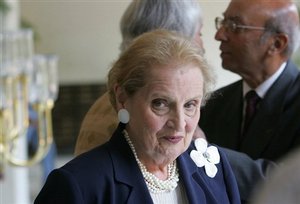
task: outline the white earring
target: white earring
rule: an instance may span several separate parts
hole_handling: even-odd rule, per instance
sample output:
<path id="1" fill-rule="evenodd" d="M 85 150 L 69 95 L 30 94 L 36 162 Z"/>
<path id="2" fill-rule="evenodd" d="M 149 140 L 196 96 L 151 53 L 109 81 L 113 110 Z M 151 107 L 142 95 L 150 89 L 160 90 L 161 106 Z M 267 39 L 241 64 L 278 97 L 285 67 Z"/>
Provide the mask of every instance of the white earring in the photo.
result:
<path id="1" fill-rule="evenodd" d="M 123 108 L 119 110 L 118 113 L 118 118 L 121 123 L 126 124 L 129 122 L 130 117 L 129 112 L 125 109 Z"/>

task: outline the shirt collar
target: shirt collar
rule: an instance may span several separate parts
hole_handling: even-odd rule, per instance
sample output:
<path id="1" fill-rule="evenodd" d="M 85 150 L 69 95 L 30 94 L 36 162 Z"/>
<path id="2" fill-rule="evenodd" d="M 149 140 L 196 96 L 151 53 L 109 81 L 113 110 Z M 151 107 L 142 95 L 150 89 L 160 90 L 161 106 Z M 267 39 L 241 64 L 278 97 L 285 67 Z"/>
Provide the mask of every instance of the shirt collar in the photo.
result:
<path id="1" fill-rule="evenodd" d="M 260 98 L 264 98 L 264 97 L 266 93 L 273 84 L 276 81 L 283 71 L 285 69 L 287 62 L 284 62 L 280 67 L 274 74 L 261 84 L 255 89 L 256 92 Z M 243 82 L 243 95 L 245 98 L 246 93 L 251 90 L 251 89 L 248 84 L 244 81 Z"/>

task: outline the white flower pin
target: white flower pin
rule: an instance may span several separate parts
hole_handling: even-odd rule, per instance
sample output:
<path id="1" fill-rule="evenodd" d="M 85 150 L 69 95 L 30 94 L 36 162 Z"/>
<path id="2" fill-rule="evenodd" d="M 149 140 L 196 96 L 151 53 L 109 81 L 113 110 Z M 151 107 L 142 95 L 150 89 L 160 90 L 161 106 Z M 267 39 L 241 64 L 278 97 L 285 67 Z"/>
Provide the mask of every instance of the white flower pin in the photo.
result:
<path id="1" fill-rule="evenodd" d="M 192 150 L 190 154 L 191 157 L 198 167 L 202 167 L 204 166 L 207 176 L 211 177 L 211 178 L 215 177 L 216 174 L 218 170 L 215 164 L 218 164 L 220 161 L 220 156 L 218 150 L 215 146 L 211 146 L 207 147 L 207 145 L 208 145 L 206 140 L 202 138 L 199 138 L 194 141 L 194 142 L 197 150 Z"/>

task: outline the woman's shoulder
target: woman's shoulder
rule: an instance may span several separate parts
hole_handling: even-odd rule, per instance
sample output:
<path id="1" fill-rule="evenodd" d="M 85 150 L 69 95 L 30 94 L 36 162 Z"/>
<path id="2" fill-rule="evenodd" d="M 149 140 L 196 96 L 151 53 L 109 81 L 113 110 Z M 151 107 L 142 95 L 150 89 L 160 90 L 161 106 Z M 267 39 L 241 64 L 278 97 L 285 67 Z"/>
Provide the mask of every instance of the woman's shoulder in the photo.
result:
<path id="1" fill-rule="evenodd" d="M 104 144 L 84 153 L 81 154 L 77 156 L 71 160 L 61 167 L 59 168 L 76 175 L 77 176 L 82 176 L 86 174 L 93 174 L 94 172 L 109 173 L 111 168 L 112 168 L 112 162 L 110 158 L 109 152 L 106 146 L 108 145 Z"/>

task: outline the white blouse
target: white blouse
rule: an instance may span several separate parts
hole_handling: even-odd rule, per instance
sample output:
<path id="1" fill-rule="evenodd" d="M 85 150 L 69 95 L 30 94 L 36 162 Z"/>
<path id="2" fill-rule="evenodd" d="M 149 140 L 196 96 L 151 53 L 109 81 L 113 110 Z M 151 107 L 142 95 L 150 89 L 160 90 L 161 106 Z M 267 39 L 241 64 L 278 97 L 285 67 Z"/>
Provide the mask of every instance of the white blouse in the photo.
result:
<path id="1" fill-rule="evenodd" d="M 172 191 L 163 193 L 150 193 L 152 199 L 154 204 L 164 204 L 168 203 L 177 204 L 188 204 L 188 200 L 183 186 L 181 182 L 178 182 L 178 184 L 176 188 Z"/>

